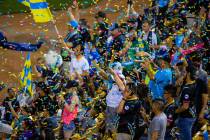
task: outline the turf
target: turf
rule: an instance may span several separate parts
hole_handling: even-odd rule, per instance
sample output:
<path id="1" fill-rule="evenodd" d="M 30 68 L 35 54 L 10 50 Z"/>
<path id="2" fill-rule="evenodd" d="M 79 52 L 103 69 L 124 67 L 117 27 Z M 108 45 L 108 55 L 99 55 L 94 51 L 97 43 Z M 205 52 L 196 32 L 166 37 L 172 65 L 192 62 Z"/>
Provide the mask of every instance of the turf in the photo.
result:
<path id="1" fill-rule="evenodd" d="M 29 12 L 29 8 L 28 8 L 20 3 L 19 4 L 18 0 L 0 0 L 0 15 L 16 13 L 20 13 Z M 49 4 L 50 9 L 53 10 L 64 10 L 69 6 L 72 4 L 72 0 L 47 0 L 47 1 Z M 92 5 L 95 4 L 95 0 L 78 0 L 79 6 L 81 8 L 87 8 Z"/>

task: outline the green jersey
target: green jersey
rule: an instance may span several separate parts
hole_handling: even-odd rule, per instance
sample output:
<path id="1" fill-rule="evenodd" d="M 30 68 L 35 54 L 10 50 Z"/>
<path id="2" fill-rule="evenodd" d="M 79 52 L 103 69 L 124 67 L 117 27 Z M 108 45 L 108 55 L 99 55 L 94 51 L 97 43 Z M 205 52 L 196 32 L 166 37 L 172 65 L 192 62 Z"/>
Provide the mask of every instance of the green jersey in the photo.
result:
<path id="1" fill-rule="evenodd" d="M 125 60 L 131 61 L 138 60 L 141 59 L 137 56 L 136 55 L 136 54 L 142 51 L 147 51 L 147 50 L 142 39 L 141 38 L 137 38 L 133 40 L 132 43 L 131 47 L 129 48 L 127 54 L 127 59 Z M 131 65 L 126 67 L 125 69 L 127 70 L 131 70 L 135 67 L 139 67 L 140 66 L 136 63 L 134 63 Z"/>

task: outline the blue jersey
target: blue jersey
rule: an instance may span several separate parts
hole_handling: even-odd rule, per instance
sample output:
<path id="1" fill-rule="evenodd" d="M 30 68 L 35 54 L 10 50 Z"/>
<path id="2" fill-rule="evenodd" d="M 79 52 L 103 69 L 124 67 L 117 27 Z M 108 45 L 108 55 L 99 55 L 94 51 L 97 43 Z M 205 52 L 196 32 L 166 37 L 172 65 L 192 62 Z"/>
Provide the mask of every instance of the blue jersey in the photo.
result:
<path id="1" fill-rule="evenodd" d="M 164 90 L 165 86 L 172 83 L 172 73 L 171 69 L 167 68 L 169 69 L 158 70 L 156 74 L 155 73 L 155 78 L 154 80 L 150 80 L 149 87 L 152 93 L 152 98 L 154 99 L 159 98 L 163 98 Z"/>

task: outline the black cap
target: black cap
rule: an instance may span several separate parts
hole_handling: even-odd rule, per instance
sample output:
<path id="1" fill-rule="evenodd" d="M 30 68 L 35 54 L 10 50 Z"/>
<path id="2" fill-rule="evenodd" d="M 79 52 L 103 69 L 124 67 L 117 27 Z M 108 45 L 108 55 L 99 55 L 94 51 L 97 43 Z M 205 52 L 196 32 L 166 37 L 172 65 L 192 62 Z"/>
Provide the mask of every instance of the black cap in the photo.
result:
<path id="1" fill-rule="evenodd" d="M 80 19 L 79 21 L 79 25 L 82 27 L 84 27 L 89 28 L 88 23 L 86 19 Z"/>
<path id="2" fill-rule="evenodd" d="M 96 14 L 95 18 L 106 18 L 106 14 L 104 12 L 100 11 Z"/>
<path id="3" fill-rule="evenodd" d="M 76 48 L 77 46 L 82 44 L 82 36 L 79 34 L 81 33 L 77 33 L 73 35 L 69 38 L 68 42 L 70 42 L 74 45 L 73 46 L 72 48 Z"/>
<path id="4" fill-rule="evenodd" d="M 162 60 L 168 63 L 172 62 L 171 61 L 170 57 L 168 55 L 164 56 L 158 57 L 158 59 Z"/>
<path id="5" fill-rule="evenodd" d="M 65 86 L 65 88 L 70 89 L 68 88 L 76 87 L 80 84 L 76 81 L 74 80 L 69 80 Z"/>
<path id="6" fill-rule="evenodd" d="M 164 87 L 164 92 L 165 90 L 164 94 L 171 94 L 173 98 L 174 97 L 176 96 L 176 92 L 177 90 L 175 86 L 170 84 L 171 85 L 168 85 Z"/>
<path id="7" fill-rule="evenodd" d="M 90 42 L 91 40 L 91 36 L 89 30 L 86 28 L 82 28 L 81 27 L 80 32 L 82 39 L 83 43 L 85 41 Z"/>

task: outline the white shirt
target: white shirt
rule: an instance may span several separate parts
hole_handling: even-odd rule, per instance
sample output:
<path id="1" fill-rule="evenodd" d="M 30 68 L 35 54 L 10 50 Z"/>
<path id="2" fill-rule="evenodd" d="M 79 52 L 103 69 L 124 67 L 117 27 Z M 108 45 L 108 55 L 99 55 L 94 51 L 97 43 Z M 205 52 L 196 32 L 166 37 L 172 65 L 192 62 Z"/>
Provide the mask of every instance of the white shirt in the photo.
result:
<path id="1" fill-rule="evenodd" d="M 157 45 L 157 37 L 155 33 L 153 31 L 152 33 L 152 45 Z M 142 32 L 140 36 L 141 36 L 143 40 L 147 41 L 149 33 L 149 32 L 146 34 Z"/>
<path id="2" fill-rule="evenodd" d="M 29 105 L 32 100 L 32 99 L 33 98 L 28 95 L 23 94 L 19 94 L 17 97 L 17 101 L 19 102 L 20 107 L 27 106 Z"/>
<path id="3" fill-rule="evenodd" d="M 76 71 L 78 74 L 82 74 L 84 71 L 88 71 L 89 69 L 89 64 L 86 58 L 84 57 L 82 57 L 82 58 L 78 60 L 75 58 L 72 59 L 70 65 L 70 72 L 71 76 L 73 73 L 74 75 Z"/>
<path id="4" fill-rule="evenodd" d="M 108 95 L 107 93 L 106 100 L 107 106 L 115 108 L 118 107 L 120 102 L 121 102 L 122 98 L 123 98 L 122 93 L 119 88 L 116 84 L 113 84 L 111 90 L 109 90 Z"/>

